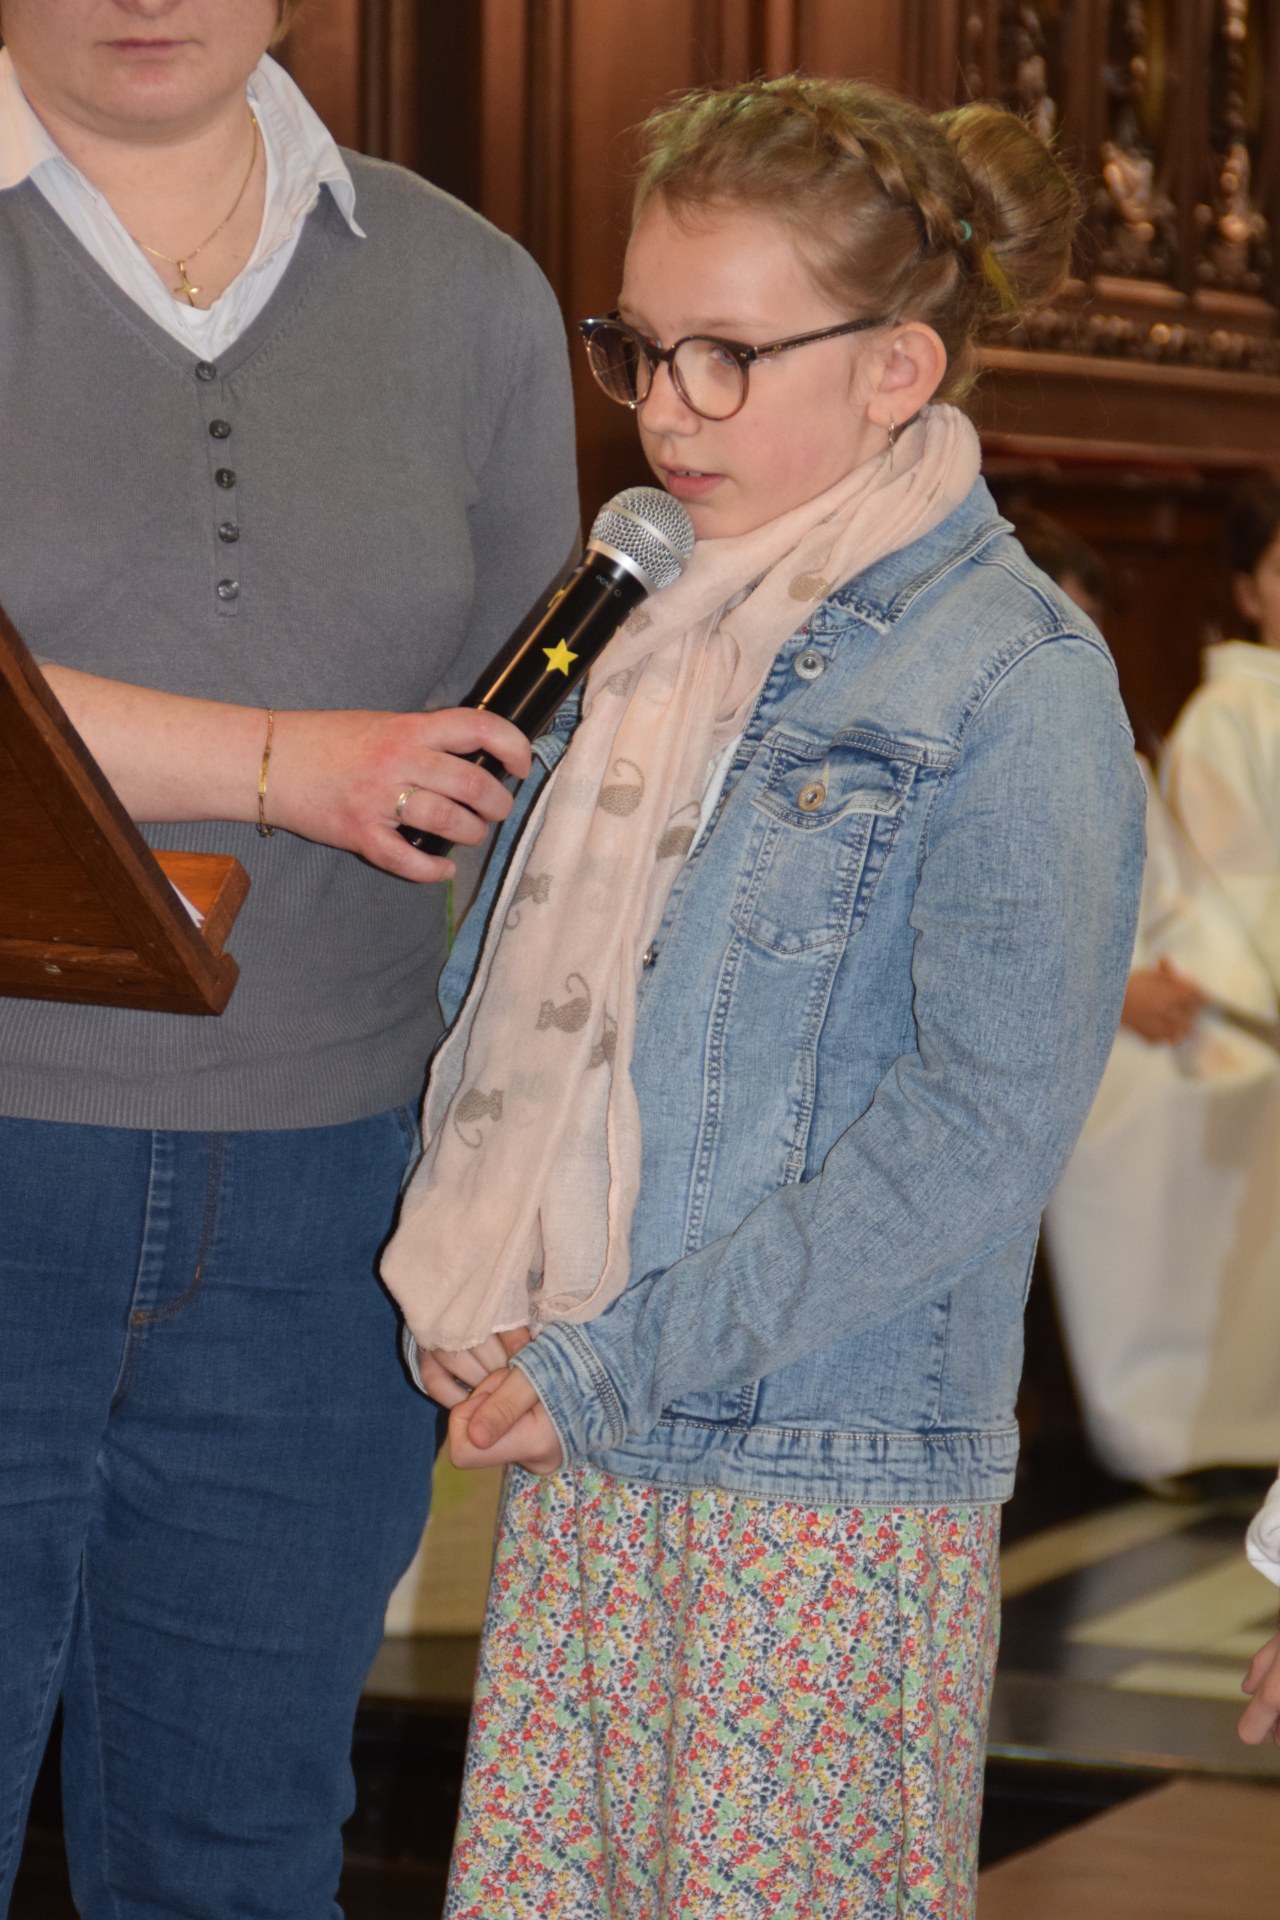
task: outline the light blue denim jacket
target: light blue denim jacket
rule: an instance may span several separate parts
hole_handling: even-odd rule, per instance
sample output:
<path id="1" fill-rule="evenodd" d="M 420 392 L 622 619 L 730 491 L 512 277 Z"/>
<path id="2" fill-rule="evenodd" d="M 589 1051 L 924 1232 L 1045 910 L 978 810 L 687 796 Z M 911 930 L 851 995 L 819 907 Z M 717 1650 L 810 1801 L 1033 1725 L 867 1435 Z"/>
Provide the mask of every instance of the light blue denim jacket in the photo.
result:
<path id="1" fill-rule="evenodd" d="M 550 1327 L 517 1360 L 541 1393 L 570 1461 L 587 1459 L 622 1477 L 813 1502 L 908 1504 L 1004 1500 L 1012 1489 L 1024 1304 L 1040 1216 L 1089 1107 L 1113 1038 L 1132 948 L 1142 864 L 1144 795 L 1111 661 L 1091 624 L 1024 557 L 981 482 L 942 526 L 837 590 L 779 650 L 712 816 L 677 880 L 641 979 L 633 1074 L 644 1128 L 629 1289 L 592 1323 Z M 441 983 L 450 1018 L 471 972 L 501 862 L 501 846 Z M 564 752 L 572 718 L 538 745 L 544 767 Z M 544 775 L 533 774 L 503 835 L 509 841 Z"/>

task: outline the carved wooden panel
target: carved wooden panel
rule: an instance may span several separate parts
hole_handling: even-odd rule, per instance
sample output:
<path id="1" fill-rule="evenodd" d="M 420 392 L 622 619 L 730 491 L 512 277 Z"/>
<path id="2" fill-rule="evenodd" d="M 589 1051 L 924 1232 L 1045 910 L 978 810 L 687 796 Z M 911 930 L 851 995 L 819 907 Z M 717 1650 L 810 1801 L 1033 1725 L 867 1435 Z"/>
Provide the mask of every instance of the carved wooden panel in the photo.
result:
<path id="1" fill-rule="evenodd" d="M 1028 331 L 1029 345 L 1057 351 L 1270 374 L 1280 373 L 1271 232 L 1280 132 L 1261 112 L 1266 83 L 1276 79 L 1278 8 L 1273 0 L 1061 0 L 1054 4 L 1009 5 L 1006 0 L 961 0 L 960 58 L 966 87 L 1004 99 L 1056 134 L 1083 179 L 1087 209 L 1079 257 L 1081 283 L 1054 312 L 1039 316 Z"/>

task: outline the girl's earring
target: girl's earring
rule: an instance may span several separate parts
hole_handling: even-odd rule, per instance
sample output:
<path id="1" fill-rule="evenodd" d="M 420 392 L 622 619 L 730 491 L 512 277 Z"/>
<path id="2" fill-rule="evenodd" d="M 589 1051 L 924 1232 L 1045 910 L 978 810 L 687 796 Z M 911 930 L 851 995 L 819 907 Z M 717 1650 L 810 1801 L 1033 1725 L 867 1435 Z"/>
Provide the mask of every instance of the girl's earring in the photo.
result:
<path id="1" fill-rule="evenodd" d="M 888 432 L 888 440 L 889 466 L 892 471 L 894 451 L 897 437 L 897 429 L 896 420 L 891 416 Z"/>

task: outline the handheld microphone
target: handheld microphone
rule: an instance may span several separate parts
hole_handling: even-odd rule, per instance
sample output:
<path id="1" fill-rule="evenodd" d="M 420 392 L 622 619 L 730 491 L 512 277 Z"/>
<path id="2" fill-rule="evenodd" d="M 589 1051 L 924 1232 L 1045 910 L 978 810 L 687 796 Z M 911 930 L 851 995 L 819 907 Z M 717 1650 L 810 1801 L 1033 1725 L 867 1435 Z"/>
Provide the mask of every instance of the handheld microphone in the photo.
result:
<path id="1" fill-rule="evenodd" d="M 615 496 L 597 513 L 582 560 L 531 630 L 520 628 L 459 705 L 493 711 L 513 722 L 530 740 L 542 731 L 562 702 L 581 680 L 632 609 L 649 594 L 675 582 L 695 545 L 694 528 L 683 506 L 660 488 L 634 487 Z M 451 843 L 436 835 L 402 824 L 397 830 L 415 849 L 437 855 L 448 854 Z M 507 770 L 492 756 L 480 750 L 468 758 L 503 779 Z"/>

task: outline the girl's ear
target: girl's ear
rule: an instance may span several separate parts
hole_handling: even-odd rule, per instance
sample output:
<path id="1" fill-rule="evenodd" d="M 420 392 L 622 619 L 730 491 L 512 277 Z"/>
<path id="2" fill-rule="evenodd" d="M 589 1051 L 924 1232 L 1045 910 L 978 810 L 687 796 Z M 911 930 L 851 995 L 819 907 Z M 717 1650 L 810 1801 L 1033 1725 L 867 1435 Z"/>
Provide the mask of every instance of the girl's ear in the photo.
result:
<path id="1" fill-rule="evenodd" d="M 1256 626 L 1260 625 L 1262 617 L 1262 606 L 1257 586 L 1253 575 L 1248 573 L 1235 573 L 1232 580 L 1232 593 L 1235 607 L 1245 618 Z"/>
<path id="2" fill-rule="evenodd" d="M 908 321 L 896 328 L 879 364 L 867 412 L 872 423 L 887 429 L 893 424 L 900 427 L 910 421 L 932 398 L 947 371 L 947 355 L 942 340 L 932 328 L 922 322 Z"/>

